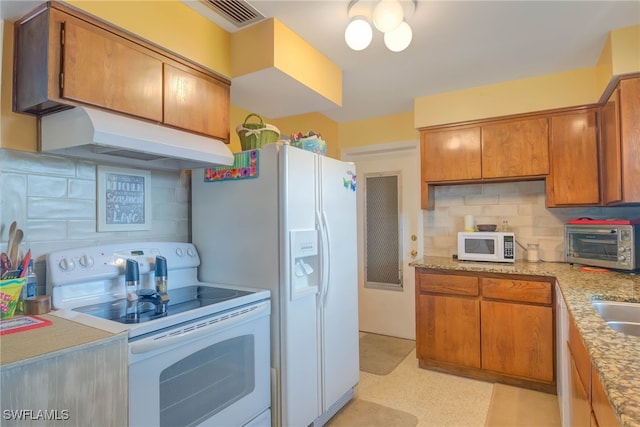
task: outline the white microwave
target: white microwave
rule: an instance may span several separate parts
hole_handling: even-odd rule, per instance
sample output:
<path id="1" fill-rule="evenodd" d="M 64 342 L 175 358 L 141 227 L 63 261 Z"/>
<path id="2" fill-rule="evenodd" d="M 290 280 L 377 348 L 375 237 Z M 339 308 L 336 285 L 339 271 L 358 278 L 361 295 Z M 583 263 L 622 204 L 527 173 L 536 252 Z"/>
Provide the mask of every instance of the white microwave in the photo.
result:
<path id="1" fill-rule="evenodd" d="M 515 235 L 511 232 L 458 232 L 458 260 L 477 261 L 506 262 L 515 262 Z"/>

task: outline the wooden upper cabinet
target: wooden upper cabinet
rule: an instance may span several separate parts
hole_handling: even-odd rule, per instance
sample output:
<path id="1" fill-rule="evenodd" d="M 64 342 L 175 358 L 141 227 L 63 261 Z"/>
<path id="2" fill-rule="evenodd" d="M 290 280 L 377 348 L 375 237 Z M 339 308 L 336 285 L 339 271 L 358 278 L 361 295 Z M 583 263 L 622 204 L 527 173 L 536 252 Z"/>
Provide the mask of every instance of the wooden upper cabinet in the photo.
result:
<path id="1" fill-rule="evenodd" d="M 547 116 L 533 118 L 523 118 L 504 120 L 488 119 L 474 125 L 469 124 L 456 126 L 448 126 L 421 130 L 421 205 L 423 209 L 434 209 L 433 185 L 453 184 L 499 180 L 504 181 L 514 181 L 522 178 L 529 179 L 542 178 L 549 174 L 549 129 Z"/>
<path id="2" fill-rule="evenodd" d="M 39 115 L 71 108 L 71 106 L 60 104 L 60 85 L 62 25 L 62 16 L 60 15 L 56 18 L 54 9 L 46 9 L 24 21 L 15 22 L 14 53 L 13 94 L 13 111 Z"/>
<path id="3" fill-rule="evenodd" d="M 620 128 L 622 183 L 622 201 L 626 203 L 635 203 L 640 202 L 640 163 L 640 78 L 622 80 L 620 83 Z"/>
<path id="4" fill-rule="evenodd" d="M 620 157 L 620 121 L 619 104 L 620 91 L 617 87 L 611 95 L 601 110 L 602 144 L 601 143 L 602 163 L 602 176 L 603 204 L 607 205 L 622 201 L 621 171 L 620 166 L 621 162 Z"/>
<path id="5" fill-rule="evenodd" d="M 460 129 L 431 131 L 423 132 L 421 136 L 422 154 L 422 182 L 428 182 L 459 181 L 481 179 L 481 150 L 480 127 L 472 127 Z"/>
<path id="6" fill-rule="evenodd" d="M 187 131 L 215 137 L 229 143 L 230 82 L 207 69 L 69 6 L 54 1 L 46 3 L 15 23 L 14 94 L 14 111 L 37 115 L 53 113 L 80 105 L 89 105 L 179 128 Z"/>
<path id="7" fill-rule="evenodd" d="M 181 128 L 187 128 L 197 132 L 225 140 L 229 140 L 230 86 L 215 79 L 197 72 L 178 68 L 165 63 L 164 68 L 164 91 L 165 95 L 164 110 L 164 123 Z"/>
<path id="8" fill-rule="evenodd" d="M 163 73 L 161 60 L 148 54 L 144 49 L 120 37 L 68 15 L 62 23 L 64 47 L 63 51 L 61 92 L 62 98 L 97 106 L 151 120 L 161 123 L 163 116 L 162 107 Z"/>
<path id="9" fill-rule="evenodd" d="M 482 126 L 482 177 L 486 179 L 537 176 L 543 176 L 549 174 L 548 135 L 548 118 L 536 118 L 532 119 L 519 120 Z"/>
<path id="10" fill-rule="evenodd" d="M 618 86 L 602 109 L 603 142 L 602 147 L 603 163 L 603 205 L 613 205 L 629 203 L 640 203 L 640 164 L 639 160 L 640 154 L 640 78 L 622 79 Z"/>
<path id="11" fill-rule="evenodd" d="M 550 137 L 549 142 L 550 164 L 550 172 L 546 179 L 546 201 L 547 207 L 552 207 L 578 205 L 582 206 L 591 205 L 598 205 L 600 200 L 598 144 L 597 131 L 596 112 L 592 110 L 577 113 L 554 116 L 550 117 Z"/>

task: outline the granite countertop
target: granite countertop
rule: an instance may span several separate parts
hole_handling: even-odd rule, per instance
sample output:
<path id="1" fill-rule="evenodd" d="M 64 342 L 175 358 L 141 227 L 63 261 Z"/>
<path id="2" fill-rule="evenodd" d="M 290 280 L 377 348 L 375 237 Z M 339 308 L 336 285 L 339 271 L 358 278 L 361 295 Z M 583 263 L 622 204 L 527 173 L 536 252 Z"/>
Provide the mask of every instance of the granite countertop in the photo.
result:
<path id="1" fill-rule="evenodd" d="M 49 314 L 36 315 L 36 317 L 50 321 L 51 325 L 4 335 L 0 339 L 0 368 L 5 369 L 13 368 L 23 363 L 30 363 L 41 358 L 53 357 L 67 351 L 74 351 L 86 345 L 92 345 L 100 341 L 116 338 L 118 335 Z"/>
<path id="2" fill-rule="evenodd" d="M 604 321 L 591 304 L 591 299 L 598 299 L 640 302 L 640 275 L 612 272 L 603 272 L 583 271 L 579 267 L 564 263 L 537 263 L 517 262 L 513 264 L 488 263 L 459 261 L 444 257 L 427 257 L 411 262 L 409 266 L 425 268 L 477 272 L 541 276 L 556 278 L 570 314 L 575 320 L 579 331 L 609 399 L 623 426 L 640 426 L 640 338 L 614 331 Z"/>

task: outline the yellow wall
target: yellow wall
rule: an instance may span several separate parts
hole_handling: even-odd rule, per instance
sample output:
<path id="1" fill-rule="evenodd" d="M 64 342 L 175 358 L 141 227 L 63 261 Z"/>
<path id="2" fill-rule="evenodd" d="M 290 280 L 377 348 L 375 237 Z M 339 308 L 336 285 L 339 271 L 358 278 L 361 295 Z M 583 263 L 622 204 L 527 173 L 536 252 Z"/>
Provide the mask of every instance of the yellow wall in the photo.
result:
<path id="1" fill-rule="evenodd" d="M 415 127 L 419 128 L 429 126 L 536 111 L 587 104 L 597 103 L 604 90 L 614 76 L 640 71 L 640 25 L 611 31 L 597 63 L 593 67 L 489 85 L 417 98 L 414 101 Z"/>
<path id="2" fill-rule="evenodd" d="M 275 59 L 274 63 L 277 68 L 286 72 L 296 80 L 306 85 L 338 106 L 342 106 L 342 70 L 291 30 L 275 19 Z"/>
<path id="3" fill-rule="evenodd" d="M 640 71 L 640 25 L 619 29 L 611 32 L 612 48 L 612 62 L 613 66 L 612 75 L 618 75 Z"/>
<path id="4" fill-rule="evenodd" d="M 13 59 L 13 32 L 14 26 L 12 22 L 7 21 L 3 21 L 2 60 L 2 76 L 0 86 L 0 119 L 1 123 L 0 132 L 0 148 L 30 151 L 36 151 L 37 145 L 36 119 L 32 116 L 21 114 L 12 113 Z"/>
<path id="5" fill-rule="evenodd" d="M 274 44 L 274 28 L 273 19 L 255 24 L 236 32 L 231 35 L 231 69 L 233 77 L 238 77 L 272 67 L 274 62 L 274 53 L 275 49 Z"/>
<path id="6" fill-rule="evenodd" d="M 342 70 L 291 30 L 276 19 L 269 19 L 232 34 L 232 56 L 231 60 L 233 77 L 236 77 L 272 68 L 276 68 L 293 79 L 303 84 L 338 106 L 342 105 Z"/>
<path id="7" fill-rule="evenodd" d="M 596 66 L 597 74 L 597 82 L 598 88 L 602 93 L 611 81 L 612 77 L 640 71 L 640 25 L 637 25 L 611 31 L 608 35 L 605 45 L 602 50 Z"/>
<path id="8" fill-rule="evenodd" d="M 313 130 L 321 133 L 328 144 L 328 154 L 337 158 L 341 148 L 412 139 L 419 137 L 416 129 L 421 127 L 540 110 L 592 103 L 596 102 L 613 75 L 640 71 L 640 25 L 612 31 L 595 67 L 422 97 L 414 99 L 414 111 L 381 117 L 338 124 L 318 113 L 314 113 L 268 121 L 280 128 L 283 135 Z M 266 26 L 254 26 L 237 33 L 247 32 L 248 38 L 240 42 L 256 44 L 258 40 L 266 40 L 265 49 L 247 47 L 239 50 L 231 49 L 237 47 L 231 35 L 177 0 L 160 2 L 105 0 L 94 1 L 70 0 L 70 4 L 226 76 L 233 76 L 249 63 L 286 68 L 288 73 L 318 91 L 325 91 L 324 96 L 341 101 L 341 71 L 300 38 L 276 20 L 269 20 Z M 1 135 L 0 147 L 36 151 L 36 121 L 34 117 L 11 113 L 13 38 L 13 23 L 5 22 L 2 29 L 3 37 L 0 109 L 1 121 L 0 131 Z M 232 151 L 240 151 L 240 144 L 234 129 L 250 112 L 231 106 L 230 131 Z M 326 60 L 326 68 L 309 73 L 306 60 L 300 60 L 300 52 L 321 63 Z M 246 64 L 233 62 L 241 58 Z M 139 19 L 150 15 L 154 19 Z M 237 52 L 247 52 L 246 57 Z"/>
<path id="9" fill-rule="evenodd" d="M 611 77 L 613 73 L 611 37 L 612 33 L 610 32 L 607 37 L 605 44 L 602 50 L 596 65 L 596 71 L 597 87 L 601 88 L 601 92 L 605 90 L 610 81 Z"/>
<path id="10" fill-rule="evenodd" d="M 374 118 L 342 123 L 340 125 L 340 148 L 356 147 L 382 143 L 404 141 L 411 140 L 419 138 L 419 134 L 414 125 L 412 112 L 407 112 Z"/>
<path id="11" fill-rule="evenodd" d="M 310 130 L 320 134 L 322 138 L 327 144 L 327 156 L 335 158 L 339 158 L 340 140 L 339 128 L 337 123 L 323 115 L 319 113 L 310 113 L 277 119 L 269 122 L 279 129 L 282 136 L 290 137 L 292 133 L 296 133 L 300 132 L 306 135 Z"/>
<path id="12" fill-rule="evenodd" d="M 322 138 L 327 144 L 327 156 L 339 158 L 339 127 L 337 123 L 323 115 L 318 113 L 305 114 L 276 119 L 271 119 L 266 117 L 262 117 L 264 122 L 272 125 L 278 128 L 282 137 L 289 137 L 293 133 L 314 131 L 321 134 Z M 245 119 L 252 112 L 232 106 L 231 111 L 231 142 L 229 147 L 234 153 L 242 150 L 236 130 L 238 125 L 244 123 Z M 253 117 L 250 122 L 255 124 L 255 120 Z"/>
<path id="13" fill-rule="evenodd" d="M 486 118 L 593 103 L 597 102 L 601 93 L 597 89 L 596 68 L 584 69 L 495 84 L 418 98 L 414 99 L 415 123 L 416 128 Z"/>

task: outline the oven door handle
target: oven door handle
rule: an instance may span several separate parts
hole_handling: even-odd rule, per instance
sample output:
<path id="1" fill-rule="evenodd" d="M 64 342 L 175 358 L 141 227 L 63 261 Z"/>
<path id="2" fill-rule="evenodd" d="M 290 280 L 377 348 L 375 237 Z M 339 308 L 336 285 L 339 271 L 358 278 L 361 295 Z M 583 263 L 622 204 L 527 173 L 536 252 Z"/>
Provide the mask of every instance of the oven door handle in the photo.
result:
<path id="1" fill-rule="evenodd" d="M 270 314 L 270 303 L 267 301 L 251 307 L 248 311 L 239 310 L 229 315 L 224 315 L 217 317 L 219 320 L 214 323 L 199 326 L 203 323 L 212 321 L 214 319 L 205 319 L 198 323 L 184 327 L 179 333 L 172 331 L 165 335 L 146 338 L 129 344 L 130 353 L 137 354 L 145 353 L 160 349 L 166 349 L 168 346 L 186 342 L 207 335 L 214 333 L 222 329 L 232 327 L 244 322 L 266 315 Z"/>

